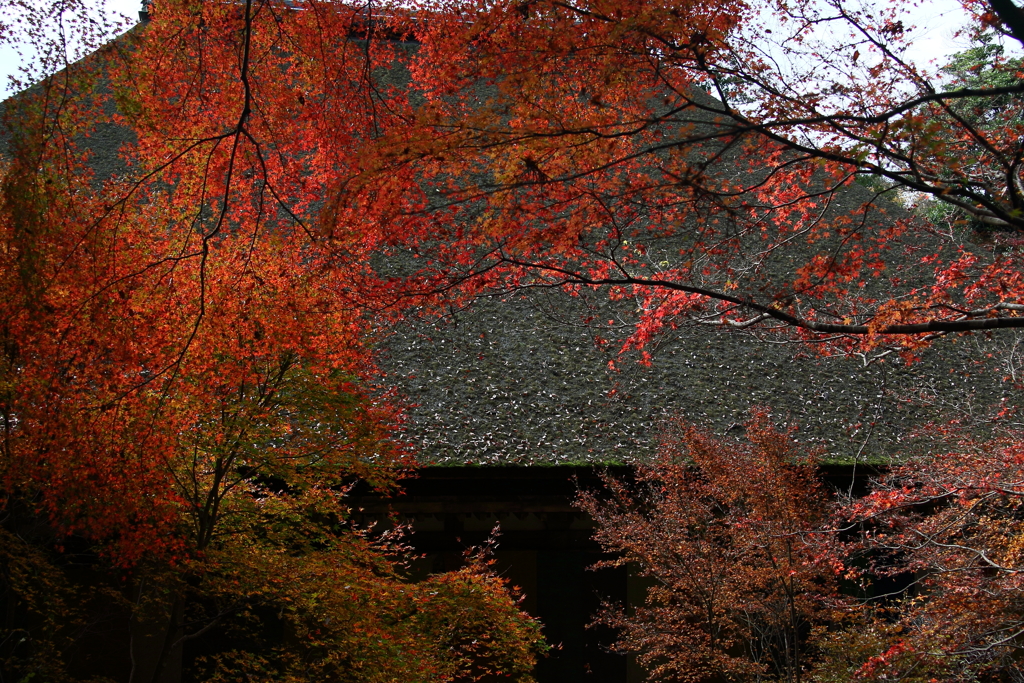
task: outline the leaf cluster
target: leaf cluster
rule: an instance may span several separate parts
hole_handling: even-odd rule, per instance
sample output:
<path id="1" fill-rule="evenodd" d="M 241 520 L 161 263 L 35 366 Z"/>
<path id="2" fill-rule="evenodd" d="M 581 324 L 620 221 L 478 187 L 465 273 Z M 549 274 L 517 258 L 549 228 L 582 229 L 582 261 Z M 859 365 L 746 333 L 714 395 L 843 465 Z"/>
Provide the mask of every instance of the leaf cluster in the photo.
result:
<path id="1" fill-rule="evenodd" d="M 836 567 L 819 538 L 828 511 L 815 479 L 813 461 L 804 457 L 786 432 L 777 431 L 766 411 L 757 411 L 747 425 L 748 442 L 722 441 L 681 421 L 670 425 L 657 463 L 638 466 L 635 486 L 609 478 L 607 496 L 584 492 L 578 502 L 599 524 L 595 538 L 609 551 L 618 554 L 617 564 L 633 564 L 648 583 L 646 602 L 632 611 L 608 610 L 601 621 L 622 631 L 617 647 L 626 652 L 637 652 L 653 680 L 801 680 L 822 653 L 813 643 L 814 634 L 851 608 L 840 595 Z"/>
<path id="2" fill-rule="evenodd" d="M 657 462 L 637 466 L 635 482 L 608 478 L 603 492 L 583 492 L 578 502 L 599 524 L 594 537 L 617 558 L 603 564 L 629 565 L 645 581 L 645 601 L 628 609 L 608 604 L 598 620 L 619 630 L 618 650 L 636 654 L 652 680 L 834 681 L 875 680 L 992 682 L 1019 680 L 1024 622 L 1019 603 L 1022 524 L 1022 447 L 1019 433 L 978 444 L 967 436 L 948 435 L 949 450 L 902 464 L 883 474 L 862 497 L 830 492 L 817 482 L 814 463 L 792 440 L 793 432 L 774 427 L 766 410 L 754 410 L 743 441 L 717 437 L 679 420 L 670 426 Z"/>

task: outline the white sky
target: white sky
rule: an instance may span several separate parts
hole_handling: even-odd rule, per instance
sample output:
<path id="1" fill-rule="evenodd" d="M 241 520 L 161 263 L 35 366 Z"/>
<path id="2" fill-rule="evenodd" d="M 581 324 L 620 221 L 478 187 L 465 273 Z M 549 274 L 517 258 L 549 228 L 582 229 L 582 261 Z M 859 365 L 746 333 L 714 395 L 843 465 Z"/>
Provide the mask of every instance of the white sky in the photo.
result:
<path id="1" fill-rule="evenodd" d="M 919 27 L 912 33 L 913 39 L 908 50 L 907 56 L 920 66 L 931 60 L 938 60 L 937 66 L 941 66 L 945 57 L 969 47 L 964 39 L 956 40 L 953 35 L 958 29 L 965 27 L 966 15 L 958 0 L 919 0 L 913 3 L 907 3 L 906 12 L 911 17 L 910 22 Z M 1013 49 L 1008 43 L 1007 48 Z"/>
<path id="2" fill-rule="evenodd" d="M 940 66 L 946 56 L 963 49 L 966 45 L 961 41 L 954 40 L 953 33 L 962 26 L 965 16 L 958 0 L 918 0 L 905 5 L 909 19 L 908 23 L 919 27 L 913 33 L 915 38 L 907 56 L 920 65 L 933 59 Z M 10 46 L 0 46 L 0 97 L 10 93 L 7 76 L 16 72 L 20 62 L 17 54 Z M 104 5 L 108 13 L 114 13 L 126 16 L 134 23 L 137 19 L 141 0 L 97 0 Z M 7 4 L 0 0 L 0 6 Z"/>
<path id="3" fill-rule="evenodd" d="M 9 76 L 16 74 L 22 62 L 16 51 L 12 46 L 5 44 L 0 44 L 0 99 L 11 93 Z M 138 20 L 138 13 L 141 7 L 141 0 L 93 0 L 92 5 L 102 6 L 109 17 L 114 18 L 127 18 L 130 22 L 128 26 L 134 25 Z M 14 3 L 7 0 L 0 0 L 0 18 L 6 19 Z M 33 0 L 29 0 L 30 5 Z"/>

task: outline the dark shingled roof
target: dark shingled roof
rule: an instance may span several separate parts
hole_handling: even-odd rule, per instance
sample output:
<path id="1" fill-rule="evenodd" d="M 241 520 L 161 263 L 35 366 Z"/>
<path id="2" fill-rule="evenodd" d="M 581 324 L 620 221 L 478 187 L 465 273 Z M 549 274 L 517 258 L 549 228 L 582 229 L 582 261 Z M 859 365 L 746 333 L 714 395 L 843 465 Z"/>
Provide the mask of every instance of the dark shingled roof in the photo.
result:
<path id="1" fill-rule="evenodd" d="M 430 464 L 562 464 L 589 462 L 622 463 L 652 455 L 662 421 L 677 415 L 721 433 L 739 429 L 751 405 L 768 405 L 779 418 L 799 424 L 799 439 L 821 447 L 826 458 L 843 461 L 905 455 L 925 445 L 913 433 L 927 421 L 960 417 L 963 410 L 980 414 L 1014 396 L 1008 383 L 1002 381 L 1002 351 L 1015 337 L 996 342 L 980 336 L 943 340 L 924 352 L 920 361 L 909 365 L 892 356 L 866 366 L 860 358 L 819 357 L 805 346 L 765 342 L 749 334 L 706 327 L 687 327 L 659 341 L 651 367 L 617 355 L 627 328 L 620 327 L 618 340 L 605 327 L 601 334 L 614 340 L 602 346 L 594 343 L 594 330 L 582 325 L 590 303 L 558 291 L 533 290 L 481 301 L 443 321 L 411 321 L 395 330 L 384 346 L 384 366 L 412 403 L 408 436 L 421 449 L 421 461 Z M 613 304 L 600 304 L 599 321 L 614 315 Z M 609 370 L 609 360 L 616 360 L 618 371 Z"/>

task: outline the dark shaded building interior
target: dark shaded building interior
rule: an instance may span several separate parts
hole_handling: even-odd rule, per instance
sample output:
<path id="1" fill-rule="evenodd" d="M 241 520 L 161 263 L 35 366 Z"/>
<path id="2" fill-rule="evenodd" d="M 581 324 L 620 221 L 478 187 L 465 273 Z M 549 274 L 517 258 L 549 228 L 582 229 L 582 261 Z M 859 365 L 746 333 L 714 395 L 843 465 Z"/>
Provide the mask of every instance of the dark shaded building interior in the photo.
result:
<path id="1" fill-rule="evenodd" d="M 591 537 L 593 522 L 572 504 L 578 488 L 599 488 L 600 479 L 594 467 L 547 467 L 434 467 L 421 470 L 417 477 L 403 482 L 405 494 L 390 500 L 367 494 L 352 499 L 358 522 L 388 524 L 389 514 L 411 527 L 410 541 L 423 556 L 414 567 L 415 572 L 431 573 L 455 569 L 462 563 L 465 549 L 484 544 L 497 525 L 500 531 L 494 569 L 522 591 L 524 610 L 540 618 L 551 652 L 537 666 L 536 677 L 540 683 L 567 681 L 606 683 L 644 680 L 643 672 L 623 655 L 610 652 L 616 634 L 606 627 L 587 627 L 603 601 L 626 604 L 631 592 L 643 594 L 637 579 L 629 577 L 626 567 L 591 569 L 595 563 L 608 557 Z M 626 468 L 615 468 L 614 475 L 625 476 Z"/>

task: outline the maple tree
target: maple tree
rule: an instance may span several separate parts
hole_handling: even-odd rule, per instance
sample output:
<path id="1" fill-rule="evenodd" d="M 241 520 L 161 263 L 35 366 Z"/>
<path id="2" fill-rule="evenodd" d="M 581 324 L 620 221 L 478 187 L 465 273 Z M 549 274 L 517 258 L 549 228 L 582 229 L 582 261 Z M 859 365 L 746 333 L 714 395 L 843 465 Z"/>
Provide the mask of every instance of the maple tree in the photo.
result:
<path id="1" fill-rule="evenodd" d="M 793 441 L 794 428 L 778 429 L 765 409 L 753 410 L 743 439 L 720 438 L 678 419 L 665 432 L 656 462 L 636 466 L 635 479 L 605 478 L 605 490 L 581 492 L 577 502 L 597 523 L 595 539 L 616 557 L 597 566 L 633 565 L 646 586 L 642 605 L 607 605 L 595 621 L 618 629 L 617 651 L 636 654 L 651 680 L 761 680 L 834 682 L 855 680 L 952 681 L 1003 681 L 1019 677 L 1022 619 L 1018 602 L 1021 546 L 1021 444 L 1019 435 L 980 445 L 964 437 L 956 450 L 895 466 L 862 497 L 835 494 L 818 482 L 817 462 Z"/>
<path id="2" fill-rule="evenodd" d="M 759 10 L 741 2 L 552 2 L 428 2 L 391 23 L 421 44 L 408 58 L 411 82 L 423 100 L 399 129 L 382 129 L 359 166 L 338 176 L 324 214 L 326 237 L 349 243 L 364 232 L 366 218 L 427 261 L 417 276 L 475 287 L 608 287 L 613 297 L 636 299 L 640 312 L 629 348 L 643 348 L 660 330 L 689 321 L 750 330 L 787 331 L 846 350 L 887 344 L 912 349 L 946 333 L 1022 326 L 1017 256 L 1020 86 L 1016 61 L 992 52 L 989 70 L 1002 76 L 983 85 L 948 81 L 903 57 L 911 34 L 900 17 L 898 3 L 853 7 L 844 2 L 780 2 Z M 964 220 L 946 233 L 909 216 L 889 201 L 904 191 L 945 203 L 973 221 L 991 227 L 1005 249 L 973 244 Z M 1020 39 L 1013 4 L 970 2 L 964 8 L 979 23 Z M 980 102 L 998 102 L 983 122 L 964 113 Z M 853 187 L 857 178 L 872 180 L 876 192 Z"/>
<path id="3" fill-rule="evenodd" d="M 874 572 L 882 576 L 899 576 L 911 584 L 894 607 L 900 629 L 892 643 L 863 665 L 875 676 L 898 677 L 929 662 L 959 662 L 963 677 L 972 681 L 971 674 L 990 680 L 1013 680 L 1020 675 L 1021 638 L 1024 628 L 1018 602 L 1021 550 L 1021 436 L 1008 435 L 980 444 L 966 438 L 949 438 L 952 450 L 902 464 L 887 475 L 868 496 L 845 507 L 844 515 L 866 528 L 861 543 L 875 554 Z"/>
<path id="4" fill-rule="evenodd" d="M 0 413 L 3 417 L 2 481 L 4 536 L 10 543 L 0 565 L 7 616 L 0 651 L 2 675 L 74 680 L 67 657 L 78 625 L 86 630 L 96 608 L 128 616 L 110 666 L 130 665 L 129 681 L 166 681 L 188 645 L 219 635 L 191 664 L 209 681 L 272 676 L 300 680 L 473 680 L 496 672 L 527 681 L 541 642 L 538 623 L 520 610 L 515 597 L 477 554 L 461 569 L 413 582 L 406 567 L 410 549 L 351 525 L 344 495 L 357 480 L 387 491 L 415 464 L 400 437 L 401 405 L 377 380 L 371 353 L 374 331 L 404 294 L 370 267 L 375 241 L 325 249 L 298 215 L 309 215 L 323 174 L 343 167 L 380 122 L 369 72 L 394 58 L 397 43 L 368 56 L 365 45 L 349 38 L 352 13 L 301 14 L 310 52 L 332 39 L 334 60 L 303 60 L 301 43 L 284 62 L 272 28 L 285 8 L 230 5 L 177 6 L 160 6 L 161 19 L 43 80 L 6 104 L 7 149 L 0 188 Z M 344 123 L 311 117 L 306 135 L 291 133 L 302 93 L 281 67 L 309 72 L 336 99 L 310 97 L 310 109 L 346 111 Z M 117 171 L 106 175 L 94 168 L 92 141 L 111 121 L 130 133 Z M 88 26 L 86 5 L 58 3 L 29 16 L 34 27 L 78 9 Z M 84 588 L 73 558 L 83 556 L 99 589 Z"/>
<path id="5" fill-rule="evenodd" d="M 597 521 L 596 540 L 618 556 L 604 565 L 636 563 L 640 576 L 650 579 L 644 604 L 629 612 L 608 607 L 600 620 L 622 631 L 616 648 L 637 654 L 652 680 L 809 680 L 808 672 L 821 654 L 814 643 L 815 628 L 842 620 L 844 614 L 852 613 L 852 603 L 839 595 L 836 554 L 829 548 L 827 529 L 829 502 L 815 481 L 815 463 L 798 450 L 789 433 L 776 429 L 765 410 L 756 410 L 746 426 L 746 442 L 724 441 L 679 420 L 666 432 L 656 463 L 637 466 L 635 485 L 607 477 L 607 493 L 584 492 L 577 503 Z"/>
<path id="6" fill-rule="evenodd" d="M 636 297 L 641 311 L 630 347 L 642 348 L 660 330 L 686 319 L 744 329 L 780 327 L 845 348 L 891 343 L 912 348 L 944 333 L 1020 326 L 1014 262 L 1017 127 L 1015 61 L 992 53 L 996 85 L 951 84 L 902 58 L 909 38 L 895 4 L 853 10 L 838 1 L 783 3 L 758 12 L 742 3 L 719 3 L 713 11 L 687 3 L 429 3 L 419 7 L 306 3 L 300 11 L 266 2 L 197 9 L 166 3 L 154 8 L 140 50 L 123 72 L 122 109 L 143 134 L 142 157 L 197 163 L 215 149 L 224 188 L 236 161 L 266 184 L 255 196 L 249 183 L 224 200 L 303 229 L 310 243 L 353 268 L 346 294 L 367 298 L 378 306 L 437 291 L 462 297 L 488 288 L 608 285 L 614 297 Z M 968 244 L 969 230 L 938 231 L 892 206 L 893 187 L 933 198 L 1004 234 L 1009 250 Z M 967 4 L 976 19 L 1013 37 L 1013 13 L 1002 5 Z M 1001 103 L 983 123 L 963 113 L 982 99 Z M 850 186 L 859 176 L 882 180 L 880 192 L 857 192 Z M 336 48 L 343 38 L 358 37 L 362 52 Z"/>

